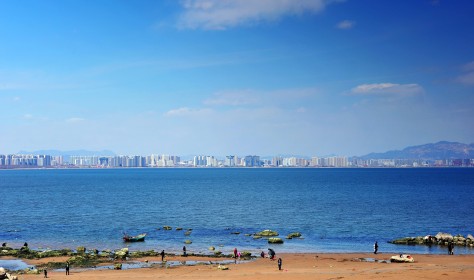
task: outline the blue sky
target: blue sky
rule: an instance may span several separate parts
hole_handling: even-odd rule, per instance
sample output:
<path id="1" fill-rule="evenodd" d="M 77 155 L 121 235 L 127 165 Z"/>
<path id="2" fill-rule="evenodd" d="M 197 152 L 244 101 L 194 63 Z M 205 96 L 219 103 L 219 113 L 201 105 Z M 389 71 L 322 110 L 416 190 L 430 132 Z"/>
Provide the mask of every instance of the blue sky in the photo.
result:
<path id="1" fill-rule="evenodd" d="M 78 1 L 24 1 L 0 0 L 0 153 L 15 153 L 21 150 L 55 149 L 64 150 L 82 149 L 95 150 L 109 149 L 119 154 L 152 154 L 263 155 L 290 154 L 321 156 L 332 154 L 352 156 L 444 140 L 474 143 L 474 1 L 421 0 L 415 1 L 246 0 L 122 1 L 116 0 Z"/>

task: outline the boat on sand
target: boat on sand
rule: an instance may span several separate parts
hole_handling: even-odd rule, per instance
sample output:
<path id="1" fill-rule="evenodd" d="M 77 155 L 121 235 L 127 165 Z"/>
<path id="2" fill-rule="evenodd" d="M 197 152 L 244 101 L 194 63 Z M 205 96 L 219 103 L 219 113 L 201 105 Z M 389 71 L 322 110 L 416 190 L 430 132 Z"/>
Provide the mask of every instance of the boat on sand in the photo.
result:
<path id="1" fill-rule="evenodd" d="M 395 255 L 390 258 L 391 263 L 392 262 L 399 263 L 412 263 L 414 262 L 414 258 L 410 255 L 401 254 L 399 255 Z"/>

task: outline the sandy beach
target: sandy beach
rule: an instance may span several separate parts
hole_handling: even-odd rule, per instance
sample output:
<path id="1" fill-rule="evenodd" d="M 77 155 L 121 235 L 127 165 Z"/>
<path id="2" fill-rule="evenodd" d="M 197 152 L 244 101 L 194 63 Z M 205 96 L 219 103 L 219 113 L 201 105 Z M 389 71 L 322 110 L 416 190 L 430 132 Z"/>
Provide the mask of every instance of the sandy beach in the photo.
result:
<path id="1" fill-rule="evenodd" d="M 335 254 L 297 254 L 278 254 L 276 258 L 282 258 L 282 271 L 278 270 L 277 261 L 259 258 L 253 261 L 227 265 L 228 270 L 219 270 L 217 264 L 188 266 L 181 266 L 169 268 L 161 267 L 143 268 L 123 270 L 79 270 L 72 267 L 70 275 L 66 276 L 64 271 L 49 271 L 48 276 L 52 279 L 152 279 L 271 279 L 400 279 L 474 279 L 474 255 L 412 255 L 415 259 L 415 263 L 383 263 L 370 260 L 375 257 L 376 260 L 388 260 L 392 254 L 380 254 L 374 255 L 369 253 Z M 220 258 L 166 256 L 167 261 L 197 261 L 201 260 L 214 262 L 225 260 Z M 47 262 L 66 261 L 63 257 L 35 260 L 24 260 L 30 264 L 35 265 Z M 43 278 L 43 274 L 38 275 L 19 275 L 19 279 L 36 279 Z M 146 259 L 152 261 L 161 261 L 158 257 Z M 371 261 L 361 261 L 362 258 L 366 258 Z"/>

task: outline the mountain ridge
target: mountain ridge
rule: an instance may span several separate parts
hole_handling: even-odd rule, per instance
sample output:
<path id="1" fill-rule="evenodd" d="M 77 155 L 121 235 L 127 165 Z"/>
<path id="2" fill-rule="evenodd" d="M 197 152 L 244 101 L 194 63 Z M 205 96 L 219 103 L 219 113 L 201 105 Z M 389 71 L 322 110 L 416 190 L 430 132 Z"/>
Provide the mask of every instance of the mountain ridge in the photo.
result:
<path id="1" fill-rule="evenodd" d="M 406 147 L 402 150 L 393 150 L 381 153 L 370 153 L 366 155 L 358 157 L 364 159 L 423 159 L 430 160 L 453 159 L 457 159 L 474 158 L 474 143 L 467 144 L 456 142 L 440 141 L 438 142 Z"/>

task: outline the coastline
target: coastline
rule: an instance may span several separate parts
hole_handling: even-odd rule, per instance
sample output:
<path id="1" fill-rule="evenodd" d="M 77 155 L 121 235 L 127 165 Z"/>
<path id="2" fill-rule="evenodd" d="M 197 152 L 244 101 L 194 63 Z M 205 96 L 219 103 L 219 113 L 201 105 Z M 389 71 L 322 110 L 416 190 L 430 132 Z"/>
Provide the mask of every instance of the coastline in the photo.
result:
<path id="1" fill-rule="evenodd" d="M 258 258 L 252 261 L 226 265 L 229 270 L 219 270 L 216 264 L 170 267 L 155 266 L 150 268 L 141 268 L 122 270 L 105 269 L 101 270 L 81 270 L 72 266 L 70 275 L 66 276 L 64 270 L 60 271 L 53 270 L 48 272 L 48 277 L 56 279 L 129 279 L 133 278 L 144 279 L 207 279 L 211 278 L 224 279 L 301 279 L 407 279 L 474 279 L 474 255 L 413 255 L 415 263 L 383 263 L 372 260 L 388 260 L 392 254 L 350 253 L 285 253 L 277 254 L 276 258 L 282 258 L 283 263 L 281 272 L 277 268 L 277 260 L 273 261 L 266 258 Z M 234 260 L 230 258 L 166 256 L 165 261 L 197 261 L 202 260 L 215 262 L 225 260 Z M 37 265 L 48 262 L 63 262 L 68 257 L 57 257 L 37 260 L 23 260 L 31 265 Z M 157 262 L 161 261 L 161 257 L 136 258 L 132 261 L 142 261 Z M 36 279 L 42 275 L 19 274 L 19 279 Z M 364 258 L 368 261 L 360 261 Z"/>

